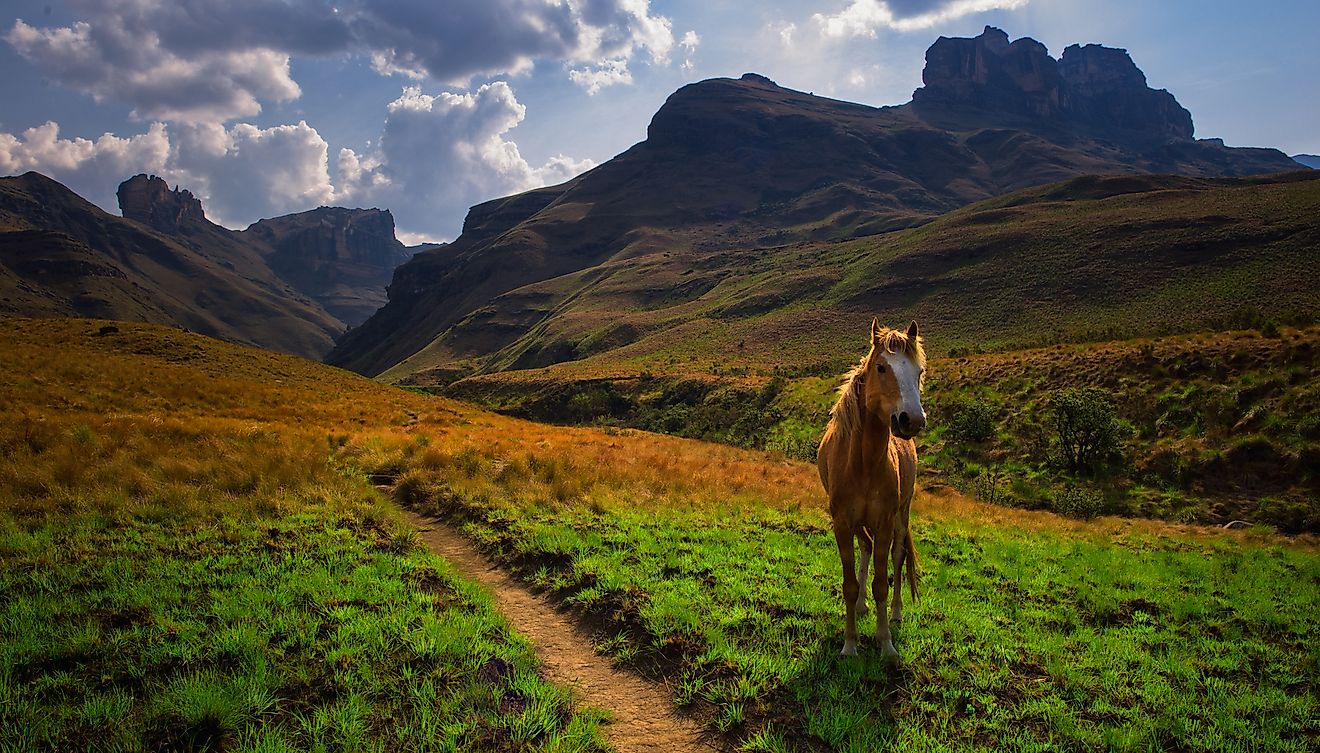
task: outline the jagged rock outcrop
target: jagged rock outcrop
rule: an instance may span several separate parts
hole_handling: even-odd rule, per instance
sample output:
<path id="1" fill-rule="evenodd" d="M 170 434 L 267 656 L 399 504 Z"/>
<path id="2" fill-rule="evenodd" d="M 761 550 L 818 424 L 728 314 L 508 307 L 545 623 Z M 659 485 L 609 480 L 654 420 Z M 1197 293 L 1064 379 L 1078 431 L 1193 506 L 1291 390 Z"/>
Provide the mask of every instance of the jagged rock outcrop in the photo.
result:
<path id="1" fill-rule="evenodd" d="M 385 290 L 395 268 L 411 257 L 411 252 L 396 238 L 393 215 L 387 210 L 322 207 L 309 211 L 255 222 L 242 235 L 271 248 L 267 259 L 271 267 L 281 278 L 317 301 L 348 326 L 360 324 L 386 301 Z"/>
<path id="2" fill-rule="evenodd" d="M 1126 140 L 1192 139 L 1193 131 L 1192 117 L 1167 90 L 1150 89 L 1144 75 L 1125 50 L 1094 44 L 1068 46 L 1059 60 L 1052 58 L 1044 45 L 1027 37 L 1010 42 L 1006 32 L 989 26 L 975 38 L 940 38 L 928 49 L 923 77 L 924 86 L 913 93 L 913 105 L 920 112 L 939 115 L 954 111 L 967 118 L 970 109 L 1038 121 L 1042 125 L 1064 125 L 1093 134 Z"/>
<path id="3" fill-rule="evenodd" d="M 182 222 L 207 220 L 201 203 L 190 191 L 180 188 L 170 189 L 165 180 L 154 175 L 138 174 L 120 184 L 117 191 L 117 196 L 122 215 L 128 219 L 140 222 L 154 229 L 167 233 L 177 233 Z"/>

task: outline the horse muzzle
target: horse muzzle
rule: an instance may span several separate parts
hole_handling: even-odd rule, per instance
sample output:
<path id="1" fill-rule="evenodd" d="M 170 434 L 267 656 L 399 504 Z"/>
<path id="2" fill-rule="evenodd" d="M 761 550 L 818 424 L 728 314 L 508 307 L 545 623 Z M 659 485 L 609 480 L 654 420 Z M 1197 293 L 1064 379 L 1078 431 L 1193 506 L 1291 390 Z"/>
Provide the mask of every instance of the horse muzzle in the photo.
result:
<path id="1" fill-rule="evenodd" d="M 925 425 L 926 419 L 924 412 L 920 412 L 914 415 L 906 411 L 902 411 L 891 415 L 891 433 L 903 439 L 911 439 L 921 432 Z"/>

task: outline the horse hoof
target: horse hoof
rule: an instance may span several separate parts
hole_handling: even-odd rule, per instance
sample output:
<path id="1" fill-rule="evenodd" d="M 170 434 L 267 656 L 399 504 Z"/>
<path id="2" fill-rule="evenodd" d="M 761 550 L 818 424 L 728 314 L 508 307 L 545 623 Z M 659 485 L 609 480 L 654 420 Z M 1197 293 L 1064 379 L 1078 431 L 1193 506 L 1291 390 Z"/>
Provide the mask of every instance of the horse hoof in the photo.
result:
<path id="1" fill-rule="evenodd" d="M 857 652 L 856 641 L 846 640 L 840 654 L 846 656 L 856 656 Z"/>
<path id="2" fill-rule="evenodd" d="M 885 660 L 891 663 L 897 663 L 899 660 L 899 656 L 891 641 L 890 640 L 886 640 L 881 643 L 881 652 Z"/>

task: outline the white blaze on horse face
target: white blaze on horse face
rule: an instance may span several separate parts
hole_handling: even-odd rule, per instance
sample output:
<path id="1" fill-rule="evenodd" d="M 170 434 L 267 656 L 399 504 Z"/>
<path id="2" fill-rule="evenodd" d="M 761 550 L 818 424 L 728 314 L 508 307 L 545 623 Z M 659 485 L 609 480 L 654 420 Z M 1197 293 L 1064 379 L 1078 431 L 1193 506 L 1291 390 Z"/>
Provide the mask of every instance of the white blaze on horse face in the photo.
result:
<path id="1" fill-rule="evenodd" d="M 919 429 L 924 426 L 926 417 L 920 402 L 920 383 L 921 371 L 909 356 L 902 353 L 891 353 L 885 352 L 883 356 L 894 376 L 899 388 L 900 398 L 892 413 L 896 418 L 906 412 L 910 424 Z"/>

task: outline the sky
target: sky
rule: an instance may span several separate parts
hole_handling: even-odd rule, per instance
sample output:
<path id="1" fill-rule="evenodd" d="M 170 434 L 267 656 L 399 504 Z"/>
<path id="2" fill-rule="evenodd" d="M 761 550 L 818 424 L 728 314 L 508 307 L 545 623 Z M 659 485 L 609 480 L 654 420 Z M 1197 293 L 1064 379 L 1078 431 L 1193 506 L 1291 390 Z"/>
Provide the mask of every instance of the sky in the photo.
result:
<path id="1" fill-rule="evenodd" d="M 920 83 L 925 49 L 939 36 L 976 36 L 987 24 L 1039 40 L 1058 58 L 1068 44 L 1098 43 L 1127 49 L 1153 87 L 1169 89 L 1193 115 L 1197 138 L 1217 137 L 1234 146 L 1271 146 L 1290 154 L 1320 152 L 1320 49 L 1313 40 L 1320 23 L 1320 1 L 1290 0 L 1250 3 L 1222 0 L 782 0 L 66 0 L 3 0 L 0 14 L 0 176 L 38 170 L 117 215 L 114 191 L 120 181 L 140 171 L 155 174 L 200 196 L 211 220 L 239 229 L 258 219 L 329 205 L 390 208 L 403 241 L 450 240 L 459 234 L 468 206 L 572 177 L 644 140 L 649 119 L 675 89 L 702 79 L 758 72 L 790 88 L 876 106 L 906 103 Z"/>

